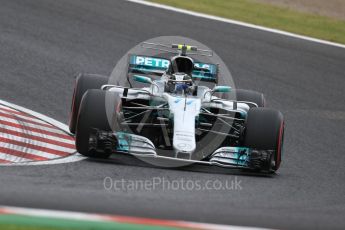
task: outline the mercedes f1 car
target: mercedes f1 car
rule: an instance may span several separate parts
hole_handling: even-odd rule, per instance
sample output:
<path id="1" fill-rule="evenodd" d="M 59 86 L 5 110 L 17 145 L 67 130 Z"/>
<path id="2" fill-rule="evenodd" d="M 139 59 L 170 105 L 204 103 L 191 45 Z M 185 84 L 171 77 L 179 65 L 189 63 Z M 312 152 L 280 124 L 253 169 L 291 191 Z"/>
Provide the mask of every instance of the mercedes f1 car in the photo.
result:
<path id="1" fill-rule="evenodd" d="M 76 79 L 71 109 L 70 130 L 75 136 L 77 152 L 85 156 L 95 158 L 107 158 L 112 154 L 124 153 L 153 161 L 164 160 L 179 162 L 183 165 L 196 163 L 224 167 L 246 169 L 271 173 L 279 169 L 281 160 L 284 132 L 284 121 L 283 116 L 279 111 L 265 107 L 264 95 L 255 91 L 236 89 L 226 85 L 220 85 L 222 69 L 218 62 L 211 63 L 214 52 L 194 46 L 179 44 L 170 45 L 157 43 L 144 42 L 139 45 L 144 50 L 151 50 L 150 55 L 129 53 L 120 64 L 123 70 L 116 68 L 113 73 L 122 79 L 90 74 L 80 74 Z M 202 61 L 201 57 L 208 57 L 207 61 Z"/>

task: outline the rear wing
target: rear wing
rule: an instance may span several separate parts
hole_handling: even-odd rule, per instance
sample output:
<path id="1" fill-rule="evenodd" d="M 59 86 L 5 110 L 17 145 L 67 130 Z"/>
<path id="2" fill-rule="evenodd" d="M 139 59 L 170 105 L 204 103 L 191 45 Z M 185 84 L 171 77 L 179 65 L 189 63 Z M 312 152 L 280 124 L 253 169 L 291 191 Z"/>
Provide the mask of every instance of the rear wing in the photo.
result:
<path id="1" fill-rule="evenodd" d="M 170 65 L 170 61 L 171 60 L 158 57 L 154 57 L 137 55 L 130 55 L 129 58 L 128 73 L 135 73 L 153 75 L 161 75 L 168 71 Z"/>
<path id="2" fill-rule="evenodd" d="M 151 56 L 135 55 L 129 55 L 128 74 L 132 73 L 137 74 L 156 75 L 160 76 L 168 71 L 171 64 L 171 60 L 164 58 Z M 214 64 L 198 62 L 194 62 L 194 69 L 192 72 L 192 78 L 195 80 L 217 83 L 218 79 L 218 65 Z"/>
<path id="3" fill-rule="evenodd" d="M 194 66 L 195 67 L 192 73 L 192 77 L 193 79 L 203 81 L 217 83 L 218 81 L 218 65 L 214 64 L 204 63 L 196 62 L 195 61 Z"/>

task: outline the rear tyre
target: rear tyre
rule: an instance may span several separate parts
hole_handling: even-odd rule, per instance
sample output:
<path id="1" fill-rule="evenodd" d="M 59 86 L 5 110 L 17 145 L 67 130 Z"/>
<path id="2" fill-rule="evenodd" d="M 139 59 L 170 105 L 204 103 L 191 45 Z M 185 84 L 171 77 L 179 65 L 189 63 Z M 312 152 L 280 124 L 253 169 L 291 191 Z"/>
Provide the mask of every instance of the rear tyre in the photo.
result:
<path id="1" fill-rule="evenodd" d="M 85 92 L 90 89 L 100 89 L 102 85 L 104 85 L 108 83 L 109 78 L 110 77 L 93 74 L 84 74 L 80 73 L 76 78 L 74 91 L 72 99 L 71 110 L 70 115 L 69 128 L 70 132 L 74 134 L 76 131 L 77 116 L 78 114 L 80 103 Z"/>
<path id="2" fill-rule="evenodd" d="M 279 111 L 271 109 L 265 108 L 251 108 L 247 114 L 246 127 L 244 137 L 244 146 L 247 147 L 259 150 L 274 150 L 274 155 L 272 160 L 271 169 L 274 171 L 278 170 L 280 166 L 283 143 L 284 133 L 284 120 L 283 115 Z"/>
<path id="3" fill-rule="evenodd" d="M 250 90 L 238 89 L 234 90 L 234 91 L 236 95 L 236 100 L 239 101 L 247 102 L 251 102 L 255 103 L 258 107 L 265 107 L 265 98 L 263 94 L 262 93 Z M 255 106 L 253 104 L 249 104 L 250 108 L 251 107 Z"/>
<path id="4" fill-rule="evenodd" d="M 109 121 L 113 122 L 116 116 L 115 112 L 116 102 L 117 100 L 115 94 L 105 91 L 92 89 L 87 91 L 84 95 L 80 104 L 80 107 L 77 119 L 76 132 L 75 141 L 76 139 L 76 148 L 79 153 L 85 156 L 95 158 L 108 158 L 111 153 L 106 153 L 104 152 L 100 153 L 90 149 L 90 134 L 96 129 L 104 131 L 113 131 Z M 107 105 L 112 105 L 107 108 L 106 103 L 107 101 Z M 109 116 L 107 116 L 107 111 Z"/>

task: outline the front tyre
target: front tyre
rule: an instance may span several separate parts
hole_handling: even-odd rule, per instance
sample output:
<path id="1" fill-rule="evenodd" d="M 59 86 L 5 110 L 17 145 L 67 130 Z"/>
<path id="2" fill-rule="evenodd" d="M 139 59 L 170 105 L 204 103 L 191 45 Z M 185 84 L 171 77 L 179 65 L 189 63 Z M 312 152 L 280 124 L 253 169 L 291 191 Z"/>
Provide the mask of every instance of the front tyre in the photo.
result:
<path id="1" fill-rule="evenodd" d="M 98 152 L 91 148 L 90 143 L 90 137 L 91 133 L 93 133 L 95 129 L 102 131 L 112 131 L 112 126 L 108 121 L 112 122 L 116 116 L 115 110 L 117 98 L 115 94 L 106 91 L 100 90 L 88 90 L 84 95 L 81 101 L 78 115 L 77 120 L 75 142 L 76 140 L 76 148 L 79 153 L 85 156 L 95 158 L 108 158 L 112 152 Z M 106 102 L 108 103 L 106 106 Z"/>
<path id="2" fill-rule="evenodd" d="M 283 145 L 284 133 L 284 120 L 283 115 L 279 111 L 267 108 L 251 108 L 247 114 L 245 134 L 244 135 L 244 146 L 247 147 L 258 150 L 274 150 L 273 153 L 271 168 L 274 171 L 278 170 L 280 166 L 281 162 L 281 157 Z"/>

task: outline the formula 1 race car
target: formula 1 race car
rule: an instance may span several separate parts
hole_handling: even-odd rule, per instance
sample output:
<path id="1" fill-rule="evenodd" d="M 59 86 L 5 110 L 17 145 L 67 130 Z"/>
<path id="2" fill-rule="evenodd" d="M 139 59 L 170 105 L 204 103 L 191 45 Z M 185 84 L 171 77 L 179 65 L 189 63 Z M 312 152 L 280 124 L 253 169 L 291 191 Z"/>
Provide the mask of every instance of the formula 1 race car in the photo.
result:
<path id="1" fill-rule="evenodd" d="M 112 154 L 124 153 L 144 159 L 150 159 L 152 163 L 161 159 L 178 162 L 182 165 L 197 163 L 223 167 L 247 169 L 255 171 L 274 173 L 280 167 L 284 133 L 284 121 L 283 116 L 279 111 L 265 107 L 265 100 L 263 94 L 251 90 L 234 89 L 227 85 L 219 85 L 222 79 L 229 78 L 221 67 L 218 60 L 213 60 L 214 52 L 194 46 L 179 44 L 166 44 L 145 42 L 137 46 L 144 50 L 150 50 L 149 54 L 141 52 L 135 54 L 130 53 L 119 62 L 111 77 L 89 74 L 81 74 L 76 78 L 76 82 L 71 109 L 70 130 L 75 136 L 77 152 L 85 156 L 95 158 L 107 158 Z M 202 60 L 207 57 L 206 61 Z"/>

